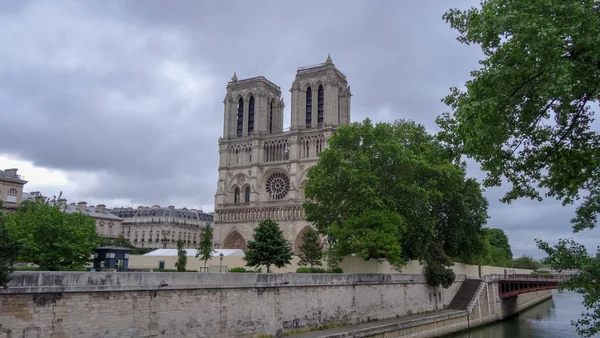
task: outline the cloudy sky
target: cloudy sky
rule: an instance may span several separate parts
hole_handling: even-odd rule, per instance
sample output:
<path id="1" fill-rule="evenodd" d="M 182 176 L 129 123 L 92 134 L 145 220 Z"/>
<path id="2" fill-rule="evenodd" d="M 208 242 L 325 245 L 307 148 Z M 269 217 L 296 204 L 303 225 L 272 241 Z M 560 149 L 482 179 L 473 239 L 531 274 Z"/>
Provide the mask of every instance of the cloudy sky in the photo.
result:
<path id="1" fill-rule="evenodd" d="M 71 203 L 83 200 L 93 204 L 104 203 L 110 206 L 169 204 L 212 211 L 218 164 L 217 140 L 222 131 L 225 86 L 235 70 L 240 78 L 263 75 L 281 87 L 289 116 L 289 91 L 297 67 L 323 62 L 330 52 L 336 66 L 345 73 L 352 88 L 352 120 L 392 121 L 398 118 L 412 119 L 435 131 L 435 117 L 446 110 L 440 100 L 452 85 L 462 86 L 482 55 L 476 46 L 464 46 L 455 40 L 456 34 L 442 19 L 443 12 L 452 7 L 465 8 L 478 4 L 477 0 L 331 1 L 143 1 L 0 1 L 0 168 L 17 167 L 29 182 L 25 191 L 41 191 L 50 197 L 61 192 Z M 574 237 L 568 223 L 573 211 L 553 201 L 542 202 L 518 201 L 506 206 L 498 202 L 502 189 L 486 191 L 491 205 L 489 226 L 506 229 L 516 256 L 524 253 L 539 256 L 533 241 L 537 237 L 552 241 L 560 237 L 573 237 L 592 246 L 600 239 L 597 231 Z M 470 165 L 470 175 L 482 177 L 476 165 Z"/>

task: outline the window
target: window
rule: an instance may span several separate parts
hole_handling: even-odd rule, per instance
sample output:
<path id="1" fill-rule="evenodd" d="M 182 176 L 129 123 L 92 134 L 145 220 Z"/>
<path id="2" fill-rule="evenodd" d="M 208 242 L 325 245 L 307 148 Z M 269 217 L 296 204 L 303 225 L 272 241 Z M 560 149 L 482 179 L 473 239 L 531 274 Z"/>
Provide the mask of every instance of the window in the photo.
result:
<path id="1" fill-rule="evenodd" d="M 311 87 L 308 87 L 306 91 L 306 128 L 310 128 L 312 123 L 312 91 Z"/>
<path id="2" fill-rule="evenodd" d="M 7 202 L 17 203 L 17 190 L 15 189 L 9 189 L 7 197 Z"/>
<path id="3" fill-rule="evenodd" d="M 250 134 L 253 132 L 254 126 L 254 112 L 255 100 L 253 96 L 251 96 L 249 100 L 248 120 L 248 135 L 252 135 Z"/>
<path id="4" fill-rule="evenodd" d="M 240 202 L 240 189 L 238 188 L 236 188 L 234 192 L 234 203 L 236 203 L 236 204 Z"/>
<path id="5" fill-rule="evenodd" d="M 245 202 L 248 203 L 250 202 L 250 187 L 246 187 L 245 192 Z"/>
<path id="6" fill-rule="evenodd" d="M 243 100 L 241 97 L 238 102 L 237 119 L 237 136 L 240 137 L 242 136 L 243 130 Z"/>
<path id="7" fill-rule="evenodd" d="M 269 112 L 269 133 L 272 133 L 273 129 L 273 98 L 270 103 Z"/>
<path id="8" fill-rule="evenodd" d="M 320 85 L 318 89 L 318 103 L 317 110 L 318 124 L 321 125 L 323 124 L 324 116 L 323 107 L 324 109 L 324 90 L 322 85 Z"/>

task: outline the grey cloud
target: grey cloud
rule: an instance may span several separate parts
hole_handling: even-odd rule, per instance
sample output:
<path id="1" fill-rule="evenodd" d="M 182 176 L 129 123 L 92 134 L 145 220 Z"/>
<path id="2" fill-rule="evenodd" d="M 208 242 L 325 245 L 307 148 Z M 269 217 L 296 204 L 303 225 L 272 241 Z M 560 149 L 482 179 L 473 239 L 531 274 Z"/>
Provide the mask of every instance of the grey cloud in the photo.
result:
<path id="1" fill-rule="evenodd" d="M 447 109 L 440 101 L 448 92 L 449 86 L 462 86 L 482 55 L 476 46 L 463 46 L 455 40 L 456 34 L 441 18 L 449 7 L 463 8 L 478 4 L 472 0 L 448 2 L 444 1 L 305 1 L 300 4 L 281 1 L 255 1 L 250 4 L 234 1 L 172 1 L 108 1 L 25 2 L 0 9 L 0 19 L 13 29 L 0 34 L 0 48 L 0 103 L 4 112 L 0 126 L 0 154 L 10 154 L 44 167 L 62 169 L 78 181 L 70 199 L 117 200 L 131 199 L 140 204 L 165 204 L 212 209 L 218 163 L 217 140 L 222 131 L 222 102 L 227 82 L 235 70 L 240 78 L 263 75 L 281 87 L 289 115 L 289 90 L 297 67 L 322 62 L 330 52 L 334 62 L 347 76 L 353 92 L 352 111 L 354 122 L 369 117 L 373 120 L 413 119 L 434 131 L 436 116 Z M 489 225 L 506 229 L 520 250 L 534 249 L 533 240 L 536 231 L 570 233 L 568 222 L 572 211 L 556 208 L 554 204 L 518 201 L 509 206 L 498 204 L 499 191 L 488 191 L 491 218 Z M 475 165 L 470 164 L 470 174 L 482 178 Z"/>

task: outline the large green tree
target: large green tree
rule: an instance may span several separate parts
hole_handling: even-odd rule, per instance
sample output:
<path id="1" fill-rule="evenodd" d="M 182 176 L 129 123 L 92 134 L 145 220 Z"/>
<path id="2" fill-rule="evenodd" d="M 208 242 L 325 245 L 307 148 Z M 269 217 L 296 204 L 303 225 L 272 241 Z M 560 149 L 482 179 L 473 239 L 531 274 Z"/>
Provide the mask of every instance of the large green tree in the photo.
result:
<path id="1" fill-rule="evenodd" d="M 16 211 L 5 216 L 6 227 L 10 236 L 23 244 L 19 256 L 19 260 L 36 264 L 43 270 L 65 270 L 82 268 L 92 260 L 93 250 L 100 242 L 96 229 L 94 219 L 79 212 L 68 214 L 59 209 L 53 202 L 38 199 L 34 201 L 23 201 Z"/>
<path id="2" fill-rule="evenodd" d="M 10 275 L 13 271 L 12 264 L 17 259 L 20 248 L 19 243 L 12 238 L 9 234 L 5 226 L 3 207 L 2 201 L 0 201 L 0 286 L 5 287 L 10 280 L 11 279 Z"/>
<path id="3" fill-rule="evenodd" d="M 212 228 L 208 222 L 207 222 L 204 229 L 202 231 L 200 237 L 199 246 L 196 254 L 196 258 L 200 258 L 204 263 L 204 271 L 206 271 L 206 265 L 208 260 L 210 260 L 213 254 L 214 250 L 212 246 L 213 234 Z"/>
<path id="4" fill-rule="evenodd" d="M 485 237 L 489 244 L 489 253 L 488 260 L 483 265 L 500 266 L 510 266 L 513 258 L 512 250 L 507 236 L 503 230 L 495 228 L 485 228 Z"/>
<path id="5" fill-rule="evenodd" d="M 453 110 L 438 119 L 442 139 L 455 147 L 456 155 L 464 154 L 477 160 L 487 174 L 485 186 L 498 186 L 507 181 L 511 188 L 502 200 L 507 203 L 522 197 L 541 200 L 544 196 L 559 199 L 565 205 L 578 203 L 575 217 L 571 220 L 574 231 L 595 228 L 600 207 L 600 139 L 597 126 L 593 125 L 600 93 L 600 51 L 598 40 L 600 33 L 600 6 L 593 0 L 537 1 L 485 0 L 478 7 L 465 10 L 450 9 L 443 17 L 459 34 L 458 39 L 461 43 L 479 45 L 485 56 L 480 62 L 481 68 L 470 73 L 473 78 L 466 83 L 464 89 L 453 88 L 444 101 Z M 584 294 L 586 305 L 593 315 L 579 324 L 578 330 L 588 336 L 600 330 L 600 293 L 595 288 L 598 280 L 586 278 L 589 274 L 584 273 L 565 285 Z M 553 248 L 542 241 L 537 244 L 549 254 L 549 261 L 558 264 L 552 257 L 568 251 L 571 247 L 562 242 Z M 578 259 L 563 260 L 573 264 L 585 258 L 576 250 Z"/>
<path id="6" fill-rule="evenodd" d="M 286 241 L 280 228 L 278 223 L 270 219 L 265 219 L 259 223 L 254 232 L 253 240 L 247 242 L 247 247 L 244 258 L 248 266 L 257 267 L 264 265 L 267 269 L 268 274 L 270 271 L 270 266 L 273 265 L 280 268 L 290 264 L 292 258 L 293 252 L 288 241 Z"/>
<path id="7" fill-rule="evenodd" d="M 455 257 L 464 261 L 480 255 L 483 248 L 483 226 L 487 219 L 487 201 L 483 196 L 479 185 L 475 180 L 466 178 L 464 165 L 453 163 L 452 153 L 444 147 L 420 125 L 406 121 L 373 124 L 368 119 L 363 122 L 340 127 L 328 141 L 329 147 L 320 154 L 320 161 L 308 171 L 308 183 L 305 189 L 307 200 L 304 205 L 307 219 L 315 224 L 319 232 L 330 239 L 329 256 L 343 257 L 353 253 L 365 259 L 386 260 L 400 270 L 408 259 L 417 259 L 430 265 L 438 272 L 448 268 L 451 264 L 448 257 Z M 445 280 L 443 284 L 447 284 L 450 273 L 439 273 Z"/>

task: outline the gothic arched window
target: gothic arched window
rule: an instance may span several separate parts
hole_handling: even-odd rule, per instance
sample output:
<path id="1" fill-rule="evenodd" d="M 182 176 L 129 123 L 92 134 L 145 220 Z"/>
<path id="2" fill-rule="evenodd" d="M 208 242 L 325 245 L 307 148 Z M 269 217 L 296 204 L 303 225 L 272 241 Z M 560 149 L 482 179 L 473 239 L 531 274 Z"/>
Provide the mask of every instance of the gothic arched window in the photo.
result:
<path id="1" fill-rule="evenodd" d="M 237 136 L 240 137 L 242 136 L 243 130 L 243 104 L 244 106 L 243 100 L 241 97 L 238 102 L 237 119 Z"/>
<path id="2" fill-rule="evenodd" d="M 320 85 L 318 89 L 318 105 L 317 109 L 318 117 L 318 124 L 321 125 L 323 124 L 324 116 L 324 90 L 322 85 Z"/>
<path id="3" fill-rule="evenodd" d="M 311 87 L 308 87 L 306 91 L 306 128 L 310 128 L 312 123 L 312 91 Z"/>
<path id="4" fill-rule="evenodd" d="M 253 96 L 251 96 L 249 100 L 248 120 L 248 135 L 249 135 L 253 132 L 254 126 L 254 114 L 255 100 Z"/>
<path id="5" fill-rule="evenodd" d="M 236 188 L 234 192 L 234 203 L 236 203 L 236 204 L 240 202 L 240 189 L 238 188 Z"/>
<path id="6" fill-rule="evenodd" d="M 245 202 L 248 203 L 250 202 L 250 187 L 246 187 L 245 190 Z"/>
<path id="7" fill-rule="evenodd" d="M 269 112 L 269 133 L 272 133 L 273 127 L 273 98 L 270 103 Z"/>

